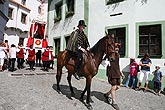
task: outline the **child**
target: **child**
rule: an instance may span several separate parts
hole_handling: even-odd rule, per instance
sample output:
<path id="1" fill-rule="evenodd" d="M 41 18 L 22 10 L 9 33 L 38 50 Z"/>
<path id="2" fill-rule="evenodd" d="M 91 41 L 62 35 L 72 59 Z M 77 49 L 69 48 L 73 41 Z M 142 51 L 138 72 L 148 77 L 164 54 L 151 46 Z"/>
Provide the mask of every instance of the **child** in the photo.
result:
<path id="1" fill-rule="evenodd" d="M 137 78 L 137 74 L 139 70 L 139 66 L 136 62 L 134 58 L 130 58 L 130 78 L 131 86 L 129 86 L 133 89 L 135 89 L 137 84 L 136 80 Z"/>
<path id="2" fill-rule="evenodd" d="M 161 89 L 162 78 L 163 80 L 162 72 L 158 69 L 160 69 L 160 66 L 159 65 L 155 65 L 155 69 L 157 69 L 153 72 L 154 78 L 153 77 L 154 85 L 154 89 L 157 95 L 160 95 Z"/>

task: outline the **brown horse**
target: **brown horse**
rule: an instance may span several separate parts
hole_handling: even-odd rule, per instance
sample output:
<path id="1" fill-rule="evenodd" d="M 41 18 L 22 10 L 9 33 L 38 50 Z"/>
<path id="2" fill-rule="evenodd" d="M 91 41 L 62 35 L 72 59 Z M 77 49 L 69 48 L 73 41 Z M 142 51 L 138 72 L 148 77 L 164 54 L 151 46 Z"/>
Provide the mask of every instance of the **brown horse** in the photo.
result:
<path id="1" fill-rule="evenodd" d="M 92 105 L 91 107 L 90 102 L 91 84 L 92 78 L 97 74 L 98 68 L 101 62 L 102 62 L 102 57 L 103 59 L 104 54 L 108 55 L 112 57 L 113 54 L 111 53 L 114 53 L 114 48 L 115 44 L 114 43 L 114 39 L 107 35 L 108 36 L 106 36 L 102 38 L 92 47 L 88 53 L 86 62 L 82 64 L 82 65 L 79 70 L 78 74 L 85 77 L 86 79 L 86 85 L 82 93 L 81 94 L 80 100 L 83 101 L 83 97 L 86 91 L 87 91 L 87 94 L 86 105 L 88 109 L 92 109 Z M 74 93 L 71 82 L 71 77 L 74 70 L 74 65 L 69 64 L 68 62 L 72 55 L 66 50 L 59 53 L 57 59 L 57 72 L 56 76 L 57 84 L 57 92 L 60 93 L 61 93 L 60 87 L 59 84 L 61 79 L 62 73 L 62 69 L 64 65 L 68 71 L 68 74 L 67 79 L 69 84 L 70 90 L 72 95 L 74 95 Z"/>

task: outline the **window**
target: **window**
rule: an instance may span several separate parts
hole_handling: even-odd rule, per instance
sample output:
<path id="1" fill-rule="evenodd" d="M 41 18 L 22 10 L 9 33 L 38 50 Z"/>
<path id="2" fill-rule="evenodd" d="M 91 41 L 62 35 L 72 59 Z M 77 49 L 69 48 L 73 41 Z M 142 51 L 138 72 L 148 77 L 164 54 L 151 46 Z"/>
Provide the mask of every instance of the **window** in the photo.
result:
<path id="1" fill-rule="evenodd" d="M 26 19 L 27 15 L 23 13 L 22 12 L 21 19 L 22 24 L 26 24 Z"/>
<path id="2" fill-rule="evenodd" d="M 61 2 L 55 5 L 55 17 L 54 22 L 60 21 L 62 16 L 62 2 Z"/>
<path id="3" fill-rule="evenodd" d="M 38 13 L 41 14 L 41 4 L 38 8 Z"/>
<path id="4" fill-rule="evenodd" d="M 57 59 L 57 56 L 60 50 L 60 39 L 54 39 L 55 47 L 55 56 Z"/>
<path id="5" fill-rule="evenodd" d="M 13 19 L 13 8 L 10 8 L 9 6 L 8 13 L 8 17 L 11 19 Z"/>
<path id="6" fill-rule="evenodd" d="M 26 0 L 22 0 L 21 3 L 21 4 L 26 5 Z"/>
<path id="7" fill-rule="evenodd" d="M 149 53 L 151 57 L 153 56 L 157 56 L 158 54 L 158 56 L 162 54 L 161 51 L 161 25 L 159 24 L 157 25 L 153 25 L 143 26 L 139 26 L 139 56 L 141 56 L 145 54 L 145 53 Z"/>
<path id="8" fill-rule="evenodd" d="M 3 11 L 3 8 L 5 0 L 4 2 L 4 0 L 0 0 L 0 11 L 4 12 Z"/>
<path id="9" fill-rule="evenodd" d="M 68 17 L 73 16 L 74 12 L 74 0 L 67 0 L 67 6 L 66 17 Z"/>
<path id="10" fill-rule="evenodd" d="M 124 1 L 125 0 L 107 0 L 107 5 L 117 3 Z"/>
<path id="11" fill-rule="evenodd" d="M 126 28 L 124 27 L 120 28 L 118 28 L 110 29 L 108 30 L 108 34 L 112 35 L 113 33 L 115 37 L 115 42 L 122 44 L 121 45 L 121 49 L 120 47 L 119 52 L 122 58 L 123 57 L 125 56 L 126 44 Z"/>
<path id="12" fill-rule="evenodd" d="M 0 4 L 4 4 L 5 0 L 0 0 Z"/>
<path id="13" fill-rule="evenodd" d="M 19 38 L 19 44 L 22 44 L 23 46 L 24 42 L 24 38 Z"/>

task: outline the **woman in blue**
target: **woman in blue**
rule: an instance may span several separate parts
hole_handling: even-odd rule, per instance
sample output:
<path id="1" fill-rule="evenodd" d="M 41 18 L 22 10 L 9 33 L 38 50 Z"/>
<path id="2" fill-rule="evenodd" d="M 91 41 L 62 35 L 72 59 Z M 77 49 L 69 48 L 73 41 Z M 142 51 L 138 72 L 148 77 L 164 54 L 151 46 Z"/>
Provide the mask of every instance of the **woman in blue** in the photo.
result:
<path id="1" fill-rule="evenodd" d="M 150 67 L 152 63 L 150 59 L 150 57 L 148 53 L 146 53 L 142 59 L 140 61 L 139 66 L 141 66 L 140 74 L 139 79 L 138 89 L 136 90 L 140 90 L 141 88 L 141 84 L 143 80 L 143 76 L 144 77 L 145 83 L 145 87 L 144 91 L 146 91 L 148 88 L 148 80 L 150 72 Z"/>

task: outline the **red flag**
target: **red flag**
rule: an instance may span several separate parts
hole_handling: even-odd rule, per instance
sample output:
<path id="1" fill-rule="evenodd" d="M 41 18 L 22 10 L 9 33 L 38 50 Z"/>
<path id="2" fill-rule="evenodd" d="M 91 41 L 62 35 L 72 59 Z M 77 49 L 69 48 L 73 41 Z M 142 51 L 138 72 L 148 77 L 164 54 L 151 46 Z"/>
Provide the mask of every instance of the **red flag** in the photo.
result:
<path id="1" fill-rule="evenodd" d="M 30 27 L 30 36 L 33 37 L 33 36 L 36 32 L 38 29 L 38 23 L 36 22 L 37 23 L 32 23 Z"/>
<path id="2" fill-rule="evenodd" d="M 46 39 L 43 39 L 42 42 L 42 48 L 46 48 L 48 45 L 48 43 Z"/>
<path id="3" fill-rule="evenodd" d="M 45 24 L 38 24 L 38 35 L 39 35 L 44 39 L 45 28 Z"/>
<path id="4" fill-rule="evenodd" d="M 30 36 L 28 39 L 27 43 L 27 47 L 30 47 L 30 45 L 33 45 L 34 41 L 34 40 L 35 39 Z"/>

